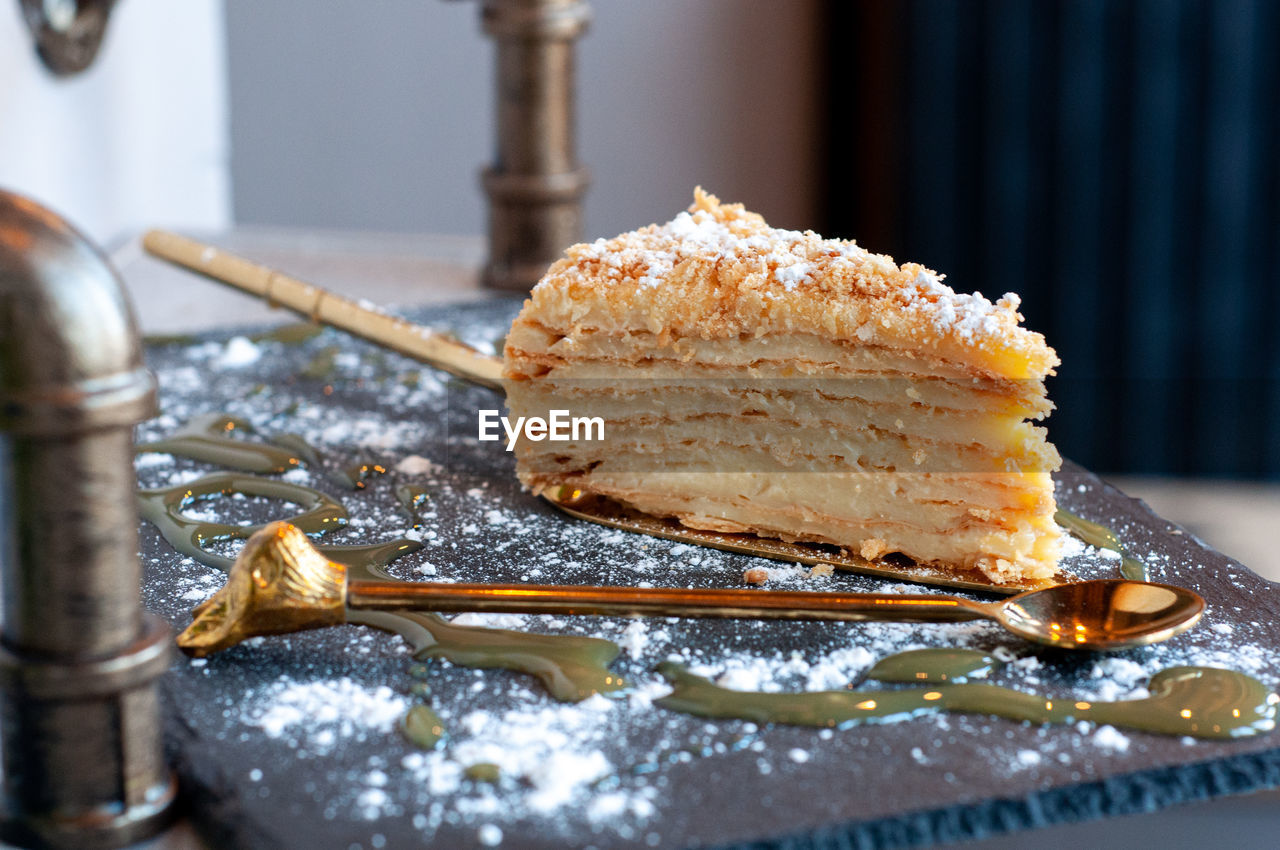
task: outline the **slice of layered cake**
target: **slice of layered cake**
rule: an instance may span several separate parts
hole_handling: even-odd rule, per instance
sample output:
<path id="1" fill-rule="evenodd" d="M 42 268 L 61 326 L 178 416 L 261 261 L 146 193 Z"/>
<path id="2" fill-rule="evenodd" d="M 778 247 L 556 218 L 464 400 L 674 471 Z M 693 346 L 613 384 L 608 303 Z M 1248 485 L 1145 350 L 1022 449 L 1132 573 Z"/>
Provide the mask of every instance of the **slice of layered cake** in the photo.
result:
<path id="1" fill-rule="evenodd" d="M 981 573 L 998 584 L 1053 576 L 1061 549 L 1050 474 L 1061 462 L 1042 428 L 1029 423 L 1051 411 L 1043 380 L 1059 362 L 1041 335 L 1019 326 L 1018 297 L 1009 293 L 994 304 L 978 294 L 956 294 L 932 270 L 867 252 L 854 243 L 769 227 L 761 217 L 697 190 L 693 206 L 668 223 L 572 247 L 534 289 L 506 339 L 504 379 L 511 418 L 558 420 L 562 427 L 528 431 L 514 443 L 520 480 L 537 494 L 566 487 L 609 497 L 648 514 L 676 518 L 688 527 L 839 545 L 872 560 L 891 556 Z"/>

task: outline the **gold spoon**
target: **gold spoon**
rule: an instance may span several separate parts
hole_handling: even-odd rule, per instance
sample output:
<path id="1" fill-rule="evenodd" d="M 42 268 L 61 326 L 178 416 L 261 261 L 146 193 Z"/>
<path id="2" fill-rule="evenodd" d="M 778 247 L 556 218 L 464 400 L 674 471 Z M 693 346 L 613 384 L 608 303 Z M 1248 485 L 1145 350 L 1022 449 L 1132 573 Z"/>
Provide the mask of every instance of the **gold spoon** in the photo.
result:
<path id="1" fill-rule="evenodd" d="M 1195 625 L 1204 611 L 1205 601 L 1193 591 L 1166 585 L 1124 580 L 1095 580 L 1055 586 L 990 603 L 950 596 L 744 590 L 407 582 L 350 578 L 346 566 L 325 559 L 296 526 L 276 521 L 253 535 L 246 543 L 221 590 L 194 611 L 192 624 L 178 637 L 178 645 L 190 655 L 203 656 L 226 649 L 250 637 L 342 624 L 348 610 L 429 610 L 542 614 L 860 621 L 949 622 L 990 618 L 1022 638 L 1059 648 L 1114 651 L 1163 641 Z"/>
<path id="2" fill-rule="evenodd" d="M 148 253 L 215 281 L 263 298 L 271 305 L 285 307 L 314 322 L 330 325 L 476 384 L 502 392 L 502 359 L 482 353 L 458 340 L 384 312 L 369 304 L 346 298 L 215 247 L 168 231 L 152 230 L 143 235 L 142 244 Z M 697 545 L 793 563 L 826 564 L 837 569 L 893 579 L 1009 595 L 1079 579 L 1063 570 L 1050 579 L 1027 579 L 1015 584 L 995 585 L 975 569 L 968 571 L 928 565 L 900 566 L 862 558 L 856 553 L 835 547 L 688 528 L 677 521 L 643 514 L 602 497 L 571 491 L 544 496 L 545 500 L 569 516 L 606 526 Z"/>

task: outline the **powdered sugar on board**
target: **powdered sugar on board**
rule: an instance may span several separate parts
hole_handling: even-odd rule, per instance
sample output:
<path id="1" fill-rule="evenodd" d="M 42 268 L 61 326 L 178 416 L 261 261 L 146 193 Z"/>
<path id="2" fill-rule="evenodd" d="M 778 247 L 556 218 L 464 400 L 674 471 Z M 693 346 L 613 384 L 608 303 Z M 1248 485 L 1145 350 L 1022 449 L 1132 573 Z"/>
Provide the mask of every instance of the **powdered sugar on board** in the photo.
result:
<path id="1" fill-rule="evenodd" d="M 192 731 L 177 733 L 191 782 L 224 781 L 244 825 L 271 825 L 281 811 L 311 813 L 324 830 L 322 843 L 536 846 L 681 844 L 785 834 L 796 823 L 840 822 L 947 805 L 977 787 L 1008 796 L 1025 793 L 1028 775 L 1046 789 L 1135 772 L 1147 765 L 1209 759 L 1240 750 L 1225 744 L 1175 741 L 1115 728 L 1030 727 L 988 717 L 937 715 L 888 725 L 818 730 L 699 719 L 659 709 L 652 702 L 670 690 L 653 667 L 671 658 L 730 687 L 771 691 L 880 686 L 863 680 L 876 660 L 903 650 L 933 646 L 982 648 L 1006 661 L 988 682 L 1072 699 L 1109 700 L 1142 697 L 1153 672 L 1180 664 L 1231 667 L 1274 685 L 1279 658 L 1268 616 L 1244 597 L 1225 605 L 1212 598 L 1204 626 L 1168 644 L 1111 656 L 1067 656 L 1039 651 L 982 622 L 950 625 L 717 622 L 461 615 L 468 624 L 604 637 L 623 650 L 613 667 L 630 685 L 619 694 L 568 704 L 555 702 L 527 675 L 431 662 L 421 677 L 397 636 L 351 626 L 263 639 L 204 661 L 180 661 L 164 687 Z M 748 567 L 767 567 L 767 587 L 912 593 L 945 591 L 841 573 L 824 576 L 813 571 L 575 522 L 518 490 L 509 455 L 475 440 L 475 410 L 497 398 L 328 330 L 298 346 L 256 340 L 258 359 L 232 368 L 210 364 L 228 345 L 221 338 L 153 349 L 150 359 L 160 381 L 162 415 L 139 428 L 140 441 L 168 435 L 197 414 L 221 411 L 245 418 L 262 434 L 298 433 L 322 453 L 322 468 L 300 467 L 282 477 L 333 495 L 351 512 L 349 522 L 328 540 L 364 544 L 408 535 L 424 547 L 390 566 L 401 579 L 738 587 Z M 1097 478 L 1065 475 L 1058 492 L 1064 508 L 1112 527 L 1157 580 L 1189 583 L 1213 570 L 1246 582 L 1251 575 L 1138 511 L 1103 516 Z M 221 585 L 222 574 L 177 555 L 144 526 L 145 603 L 180 628 L 193 608 Z M 448 733 L 435 750 L 416 751 L 395 728 L 423 680 Z M 463 310 L 433 322 L 473 342 L 500 339 L 512 307 Z M 139 480 L 148 488 L 183 483 L 215 467 L 149 453 L 138 457 Z M 271 500 L 211 500 L 192 508 L 207 517 L 286 519 L 294 508 Z M 1065 568 L 1086 577 L 1118 575 L 1117 559 L 1074 541 Z M 365 455 L 387 470 L 359 491 L 337 487 L 327 473 Z M 913 795 L 830 795 L 832 782 L 848 788 L 913 787 Z M 401 505 L 394 489 L 410 483 L 428 494 L 411 512 Z M 776 806 L 741 807 L 741 794 L 769 794 Z M 282 839 L 302 846 L 309 833 L 290 824 Z M 734 776 L 739 787 L 721 789 L 711 776 Z"/>

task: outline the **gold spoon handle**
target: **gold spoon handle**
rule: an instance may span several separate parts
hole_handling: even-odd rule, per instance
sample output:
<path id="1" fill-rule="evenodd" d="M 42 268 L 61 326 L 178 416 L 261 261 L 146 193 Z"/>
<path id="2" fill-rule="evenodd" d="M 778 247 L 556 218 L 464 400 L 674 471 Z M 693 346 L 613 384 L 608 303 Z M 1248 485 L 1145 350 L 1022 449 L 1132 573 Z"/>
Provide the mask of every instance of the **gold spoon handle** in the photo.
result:
<path id="1" fill-rule="evenodd" d="M 200 657 L 233 646 L 249 637 L 341 624 L 352 610 L 417 610 L 624 616 L 665 616 L 804 620 L 953 622 L 996 616 L 988 605 L 956 597 L 925 595 L 890 595 L 752 590 L 513 585 L 474 583 L 424 583 L 351 578 L 346 567 L 324 557 L 299 528 L 279 521 L 262 528 L 248 540 L 233 565 L 223 588 L 193 612 L 193 623 L 178 637 L 178 644 L 186 653 Z"/>
<path id="2" fill-rule="evenodd" d="M 753 618 L 799 620 L 931 622 L 955 622 L 991 617 L 983 604 L 959 598 L 933 595 L 896 595 L 720 589 L 641 588 L 601 586 L 547 586 L 470 583 L 411 583 L 352 580 L 347 583 L 345 599 L 347 608 L 369 610 L 421 609 L 442 612 L 484 612 L 579 615 L 634 616 L 670 616 L 712 618 Z"/>
<path id="3" fill-rule="evenodd" d="M 381 311 L 370 305 L 346 298 L 217 248 L 168 231 L 152 230 L 143 235 L 142 244 L 148 253 L 214 280 L 266 299 L 270 305 L 287 307 L 312 321 L 332 326 L 440 369 L 470 382 L 501 390 L 502 359 L 485 355 L 462 342 Z"/>

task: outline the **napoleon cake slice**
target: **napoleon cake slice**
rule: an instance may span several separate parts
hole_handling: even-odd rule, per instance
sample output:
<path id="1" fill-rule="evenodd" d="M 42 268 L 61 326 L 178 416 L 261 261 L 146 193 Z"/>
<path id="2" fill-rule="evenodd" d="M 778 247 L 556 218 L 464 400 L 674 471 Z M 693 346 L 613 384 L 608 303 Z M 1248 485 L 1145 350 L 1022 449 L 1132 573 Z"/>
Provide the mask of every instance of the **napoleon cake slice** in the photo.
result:
<path id="1" fill-rule="evenodd" d="M 571 247 L 533 290 L 506 339 L 504 375 L 511 421 L 523 416 L 597 422 L 604 427 L 556 430 L 515 441 L 519 478 L 534 493 L 555 492 L 563 486 L 605 496 L 652 515 L 676 518 L 687 527 L 839 545 L 874 561 L 895 553 L 926 565 L 979 571 L 996 584 L 1051 578 L 1061 553 L 1051 475 L 1061 460 L 1037 421 L 1051 412 L 1043 381 L 1059 362 L 1041 335 L 1021 327 L 1016 294 L 993 303 L 978 294 L 956 294 L 934 272 L 914 263 L 900 265 L 848 242 L 769 227 L 761 217 L 697 189 L 693 205 L 669 223 Z"/>

